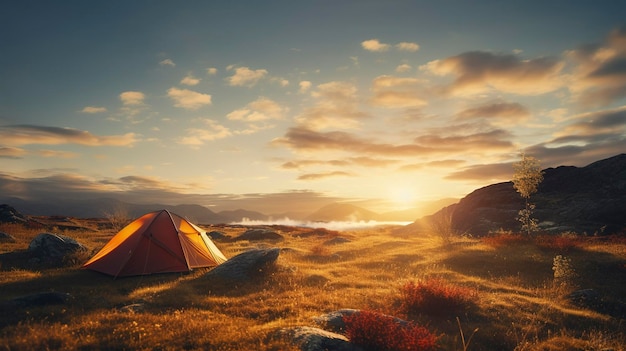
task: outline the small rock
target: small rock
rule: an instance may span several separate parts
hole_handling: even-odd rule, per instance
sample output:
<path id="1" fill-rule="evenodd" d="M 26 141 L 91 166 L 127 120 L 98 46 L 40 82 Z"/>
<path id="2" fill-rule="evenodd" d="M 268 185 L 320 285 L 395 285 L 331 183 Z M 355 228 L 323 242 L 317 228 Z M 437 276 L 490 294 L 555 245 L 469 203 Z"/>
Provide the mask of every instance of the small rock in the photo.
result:
<path id="1" fill-rule="evenodd" d="M 48 305 L 66 304 L 72 297 L 69 293 L 55 292 L 41 292 L 43 293 L 38 293 L 24 296 L 13 299 L 8 302 L 11 304 L 21 307 L 41 306 Z"/>
<path id="2" fill-rule="evenodd" d="M 228 237 L 225 233 L 217 231 L 210 231 L 212 232 L 208 232 L 207 235 L 210 239 L 215 240 L 222 240 L 228 238 Z"/>
<path id="3" fill-rule="evenodd" d="M 328 240 L 323 243 L 326 245 L 333 245 L 346 243 L 351 242 L 349 239 L 340 237 L 335 237 L 335 238 Z"/>
<path id="4" fill-rule="evenodd" d="M 276 241 L 280 241 L 284 240 L 284 237 L 274 231 L 267 229 L 250 229 L 245 232 L 233 240 L 239 241 L 238 240 L 258 241 L 265 240 Z"/>
<path id="5" fill-rule="evenodd" d="M 289 339 L 293 344 L 298 346 L 303 351 L 324 351 L 328 350 L 339 351 L 362 351 L 362 348 L 350 343 L 348 339 L 343 335 L 330 332 L 318 328 L 308 327 L 297 327 L 293 328 L 287 328 L 279 330 L 278 335 L 281 337 Z"/>
<path id="6" fill-rule="evenodd" d="M 0 232 L 0 242 L 16 242 L 16 239 L 12 236 L 9 234 L 2 232 Z"/>
<path id="7" fill-rule="evenodd" d="M 141 312 L 145 310 L 145 304 L 143 303 L 136 303 L 132 304 L 123 306 L 118 309 L 119 311 L 124 312 L 134 313 Z"/>
<path id="8" fill-rule="evenodd" d="M 592 289 L 581 289 L 583 290 L 578 290 L 571 293 L 567 295 L 567 298 L 573 303 L 578 306 L 585 307 L 592 307 L 598 304 L 599 300 L 600 300 L 600 296 L 598 292 Z"/>

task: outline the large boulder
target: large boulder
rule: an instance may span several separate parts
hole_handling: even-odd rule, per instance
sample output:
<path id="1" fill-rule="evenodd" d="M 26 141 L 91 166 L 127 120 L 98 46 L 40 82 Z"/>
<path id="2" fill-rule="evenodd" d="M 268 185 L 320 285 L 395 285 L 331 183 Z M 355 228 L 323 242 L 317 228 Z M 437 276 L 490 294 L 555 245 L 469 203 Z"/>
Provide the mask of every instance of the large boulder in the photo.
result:
<path id="1" fill-rule="evenodd" d="M 252 249 L 233 257 L 208 272 L 206 276 L 216 278 L 241 282 L 245 282 L 262 276 L 273 268 L 280 252 L 280 248 L 272 248 L 268 249 Z"/>
<path id="2" fill-rule="evenodd" d="M 65 257 L 80 251 L 87 251 L 86 247 L 78 242 L 74 239 L 66 236 L 49 233 L 41 233 L 34 238 L 29 245 L 28 252 L 41 263 L 48 263 L 57 264 L 62 262 Z"/>

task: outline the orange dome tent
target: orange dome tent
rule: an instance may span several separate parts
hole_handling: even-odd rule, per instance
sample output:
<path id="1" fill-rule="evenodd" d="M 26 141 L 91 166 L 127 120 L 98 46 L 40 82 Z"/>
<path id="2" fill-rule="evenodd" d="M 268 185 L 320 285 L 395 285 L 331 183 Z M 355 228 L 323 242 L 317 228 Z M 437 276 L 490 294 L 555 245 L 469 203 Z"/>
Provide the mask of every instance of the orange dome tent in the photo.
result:
<path id="1" fill-rule="evenodd" d="M 194 268 L 217 266 L 227 260 L 202 229 L 178 215 L 171 213 L 166 210 L 160 210 L 143 215 L 119 231 L 100 251 L 84 264 L 83 268 L 94 270 L 117 277 L 170 272 L 185 272 L 190 271 Z"/>

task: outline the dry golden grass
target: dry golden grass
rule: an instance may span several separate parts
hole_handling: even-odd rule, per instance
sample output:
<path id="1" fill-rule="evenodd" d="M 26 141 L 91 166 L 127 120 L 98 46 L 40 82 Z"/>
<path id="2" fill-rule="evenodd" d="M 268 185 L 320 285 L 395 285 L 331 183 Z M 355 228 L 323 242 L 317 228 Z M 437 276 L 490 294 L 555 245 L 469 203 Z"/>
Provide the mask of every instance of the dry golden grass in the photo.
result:
<path id="1" fill-rule="evenodd" d="M 0 316 L 0 350 L 85 350 L 89 349 L 186 350 L 297 350 L 287 341 L 270 337 L 280 328 L 306 325 L 314 327 L 312 317 L 343 308 L 369 309 L 401 317 L 402 288 L 407 282 L 435 278 L 477 291 L 476 307 L 457 316 L 416 315 L 410 317 L 440 336 L 439 342 L 443 350 L 464 350 L 458 319 L 466 339 L 473 334 L 468 350 L 622 350 L 626 338 L 623 305 L 626 294 L 626 241 L 584 241 L 566 251 L 576 271 L 576 284 L 581 288 L 593 288 L 604 297 L 603 307 L 594 310 L 576 307 L 561 297 L 567 290 L 553 284 L 552 264 L 560 246 L 538 245 L 530 241 L 492 246 L 475 239 L 453 238 L 443 245 L 439 238 L 394 233 L 392 227 L 336 233 L 319 231 L 311 235 L 298 235 L 312 230 L 286 227 L 275 228 L 286 240 L 274 245 L 282 248 L 277 267 L 264 280 L 237 286 L 219 284 L 206 278 L 204 268 L 188 274 L 167 274 L 117 279 L 82 269 L 79 262 L 65 268 L 43 270 L 13 269 L 0 271 L 0 303 L 21 296 L 44 291 L 69 292 L 74 298 L 65 305 L 38 306 L 13 310 Z M 88 246 L 91 254 L 103 246 L 114 232 L 93 230 L 60 232 Z M 26 249 L 31 239 L 41 231 L 10 225 L 0 225 L 0 230 L 15 236 L 18 242 L 1 246 L 0 253 Z M 228 258 L 251 248 L 275 246 L 269 243 L 241 241 L 215 243 Z M 233 238 L 248 228 L 224 226 L 205 229 L 222 231 Z M 329 237 L 347 237 L 349 242 L 333 245 L 324 245 Z M 136 311 L 121 308 L 132 304 L 141 304 Z"/>

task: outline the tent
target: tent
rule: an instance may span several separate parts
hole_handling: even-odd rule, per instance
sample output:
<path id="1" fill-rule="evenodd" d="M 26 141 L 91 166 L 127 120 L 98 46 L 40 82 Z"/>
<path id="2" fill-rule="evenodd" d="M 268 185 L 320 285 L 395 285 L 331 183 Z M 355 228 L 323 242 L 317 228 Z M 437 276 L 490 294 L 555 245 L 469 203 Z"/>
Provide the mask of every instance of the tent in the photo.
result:
<path id="1" fill-rule="evenodd" d="M 169 272 L 187 272 L 195 268 L 216 266 L 226 261 L 226 258 L 209 238 L 204 230 L 183 218 L 166 210 L 161 210 L 146 214 L 135 220 L 117 233 L 100 251 L 84 264 L 83 268 L 94 270 L 117 277 Z"/>

